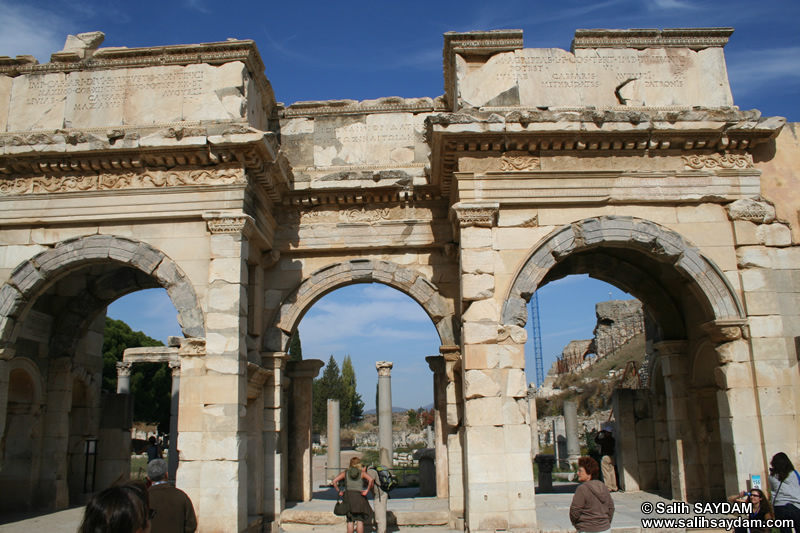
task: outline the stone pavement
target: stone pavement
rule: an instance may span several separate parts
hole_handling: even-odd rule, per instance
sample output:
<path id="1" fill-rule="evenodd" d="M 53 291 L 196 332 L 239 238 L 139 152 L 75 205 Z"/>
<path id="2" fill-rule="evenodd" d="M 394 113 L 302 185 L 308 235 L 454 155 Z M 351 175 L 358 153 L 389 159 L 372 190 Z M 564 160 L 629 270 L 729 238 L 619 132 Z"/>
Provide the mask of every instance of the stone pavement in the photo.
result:
<path id="1" fill-rule="evenodd" d="M 395 513 L 400 525 L 389 528 L 389 533 L 412 531 L 416 533 L 456 533 L 447 526 L 446 500 L 433 498 L 415 498 L 416 489 L 399 489 L 392 492 L 393 497 L 389 501 L 389 511 Z M 341 518 L 333 516 L 332 511 L 335 494 L 331 488 L 320 487 L 314 494 L 315 499 L 310 502 L 288 503 L 284 516 L 287 520 L 282 529 L 292 533 L 323 533 L 344 531 L 344 524 Z M 25 533 L 43 531 L 50 533 L 75 533 L 82 517 L 83 508 L 75 508 L 40 516 L 30 514 L 0 515 L 0 533 Z M 575 531 L 569 522 L 568 511 L 576 483 L 555 483 L 555 494 L 538 494 L 536 498 L 538 529 L 545 533 L 558 533 Z M 635 533 L 641 531 L 641 519 L 646 516 L 657 517 L 641 513 L 641 507 L 644 502 L 670 502 L 671 500 L 646 492 L 632 493 L 614 493 L 614 499 L 616 510 L 612 526 L 613 533 Z M 304 523 L 301 514 L 305 514 L 310 523 Z"/>

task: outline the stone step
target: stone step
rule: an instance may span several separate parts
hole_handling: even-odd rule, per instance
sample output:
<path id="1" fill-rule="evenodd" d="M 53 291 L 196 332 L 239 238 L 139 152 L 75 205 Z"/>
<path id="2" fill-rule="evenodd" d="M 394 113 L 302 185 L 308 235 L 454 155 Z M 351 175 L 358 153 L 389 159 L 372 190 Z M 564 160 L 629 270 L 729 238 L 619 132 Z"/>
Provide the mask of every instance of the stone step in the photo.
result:
<path id="1" fill-rule="evenodd" d="M 298 531 L 298 526 L 302 529 L 310 527 L 340 526 L 345 523 L 345 518 L 334 515 L 332 511 L 287 509 L 281 513 L 280 521 L 281 528 L 287 531 Z M 410 510 L 389 510 L 387 514 L 387 521 L 389 526 L 414 526 L 414 531 L 418 531 L 420 527 L 436 526 L 437 528 L 450 526 L 450 512 L 446 510 Z"/>

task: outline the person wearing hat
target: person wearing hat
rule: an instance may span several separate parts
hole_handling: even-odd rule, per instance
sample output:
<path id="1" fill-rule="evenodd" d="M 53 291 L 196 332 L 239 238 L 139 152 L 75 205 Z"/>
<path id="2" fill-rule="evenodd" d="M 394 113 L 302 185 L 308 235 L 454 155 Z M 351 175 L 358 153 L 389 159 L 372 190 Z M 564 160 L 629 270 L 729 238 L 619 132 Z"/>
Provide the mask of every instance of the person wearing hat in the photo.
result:
<path id="1" fill-rule="evenodd" d="M 191 500 L 186 493 L 168 483 L 167 462 L 162 459 L 155 459 L 147 465 L 147 476 L 152 485 L 148 490 L 151 509 L 157 511 L 151 521 L 151 533 L 172 532 L 194 533 L 197 528 L 197 521 Z"/>
<path id="2" fill-rule="evenodd" d="M 600 454 L 602 458 L 601 465 L 603 480 L 610 492 L 616 492 L 618 488 L 616 481 L 616 477 L 614 461 L 615 445 L 615 440 L 612 434 L 612 430 L 611 426 L 604 426 L 602 430 L 595 436 L 595 441 L 598 445 L 600 449 Z"/>

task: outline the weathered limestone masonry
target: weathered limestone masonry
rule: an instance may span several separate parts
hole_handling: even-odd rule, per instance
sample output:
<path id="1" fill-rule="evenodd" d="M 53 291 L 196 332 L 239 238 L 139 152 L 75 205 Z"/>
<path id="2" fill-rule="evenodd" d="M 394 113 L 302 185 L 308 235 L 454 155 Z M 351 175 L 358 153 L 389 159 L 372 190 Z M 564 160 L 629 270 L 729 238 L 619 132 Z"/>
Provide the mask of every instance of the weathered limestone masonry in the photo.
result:
<path id="1" fill-rule="evenodd" d="M 716 499 L 740 489 L 750 474 L 766 474 L 767 460 L 779 450 L 798 460 L 800 387 L 796 344 L 800 334 L 800 147 L 794 125 L 734 107 L 722 51 L 733 30 L 711 28 L 664 30 L 577 30 L 572 51 L 523 48 L 521 31 L 447 33 L 444 40 L 444 97 L 277 104 L 254 42 L 242 41 L 142 49 L 100 48 L 102 33 L 76 35 L 44 65 L 27 56 L 0 60 L 0 507 L 61 508 L 129 476 L 130 395 L 101 392 L 103 318 L 109 302 L 143 288 L 166 287 L 181 322 L 177 483 L 194 501 L 201 531 L 278 531 L 287 500 L 310 498 L 308 385 L 320 364 L 286 362 L 290 339 L 307 310 L 326 293 L 354 283 L 384 283 L 410 296 L 424 308 L 440 336 L 440 354 L 429 358 L 436 399 L 437 495 L 449 501 L 452 526 L 463 522 L 471 532 L 537 531 L 531 455 L 533 443 L 525 373 L 526 305 L 536 288 L 571 274 L 587 273 L 635 295 L 655 325 L 646 332 L 655 351 L 647 393 L 617 399 L 629 436 L 618 441 L 626 488 L 661 488 L 681 499 Z M 84 486 L 84 444 L 98 439 L 97 486 Z"/>

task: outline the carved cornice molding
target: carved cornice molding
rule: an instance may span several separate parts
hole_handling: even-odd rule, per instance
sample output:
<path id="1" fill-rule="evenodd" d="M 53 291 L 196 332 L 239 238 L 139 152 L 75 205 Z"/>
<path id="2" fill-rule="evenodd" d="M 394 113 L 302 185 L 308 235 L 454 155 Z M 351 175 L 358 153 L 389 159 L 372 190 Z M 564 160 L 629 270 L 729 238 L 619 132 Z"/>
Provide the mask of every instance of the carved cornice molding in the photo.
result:
<path id="1" fill-rule="evenodd" d="M 653 48 L 688 48 L 694 50 L 700 50 L 711 47 L 724 47 L 727 43 L 734 30 L 733 28 L 717 27 L 719 28 L 694 28 L 666 29 L 662 30 L 652 29 L 610 30 L 600 29 L 580 29 L 576 31 L 573 43 L 573 49 L 592 48 L 632 48 L 636 49 Z"/>
<path id="2" fill-rule="evenodd" d="M 682 157 L 686 168 L 695 170 L 706 169 L 739 169 L 754 168 L 753 159 L 751 154 L 743 154 L 715 153 L 713 154 L 696 154 Z"/>
<path id="3" fill-rule="evenodd" d="M 499 210 L 499 203 L 468 204 L 466 203 L 459 203 L 452 206 L 452 212 L 460 227 L 486 227 L 490 228 L 494 226 Z"/>
<path id="4" fill-rule="evenodd" d="M 271 370 L 269 370 L 248 361 L 247 366 L 247 375 L 248 379 L 247 386 L 247 395 L 249 400 L 256 399 L 262 394 L 264 385 L 269 378 L 275 373 Z"/>
<path id="5" fill-rule="evenodd" d="M 278 113 L 281 118 L 311 117 L 321 115 L 345 115 L 394 112 L 406 112 L 417 113 L 441 111 L 447 110 L 441 98 L 433 99 L 427 97 L 421 98 L 386 97 L 374 100 L 367 100 L 363 101 L 349 100 L 309 101 L 295 103 Z"/>
<path id="6" fill-rule="evenodd" d="M 104 172 L 98 175 L 82 175 L 77 173 L 65 175 L 49 175 L 0 180 L 0 196 L 9 196 L 35 194 L 43 194 L 130 189 L 155 189 L 190 186 L 246 184 L 245 172 L 240 168 L 212 168 L 182 171 L 141 170 L 124 172 Z"/>
<path id="7" fill-rule="evenodd" d="M 131 181 L 124 186 L 145 187 L 151 180 L 156 187 L 165 186 L 246 183 L 244 175 L 238 175 L 233 182 L 228 178 L 219 183 L 218 176 L 237 168 L 244 168 L 273 202 L 279 202 L 293 177 L 289 161 L 280 151 L 274 133 L 255 130 L 243 124 L 227 124 L 214 135 L 207 135 L 204 129 L 177 124 L 142 136 L 144 130 L 110 130 L 100 136 L 89 130 L 60 130 L 54 133 L 34 132 L 0 136 L 0 183 L 3 175 L 12 176 L 12 180 L 0 185 L 4 189 L 0 194 L 21 194 L 33 192 L 32 187 L 39 192 L 98 190 L 123 187 L 106 185 L 104 175 L 108 175 L 111 184 L 117 177 Z M 144 181 L 139 183 L 140 175 Z"/>

